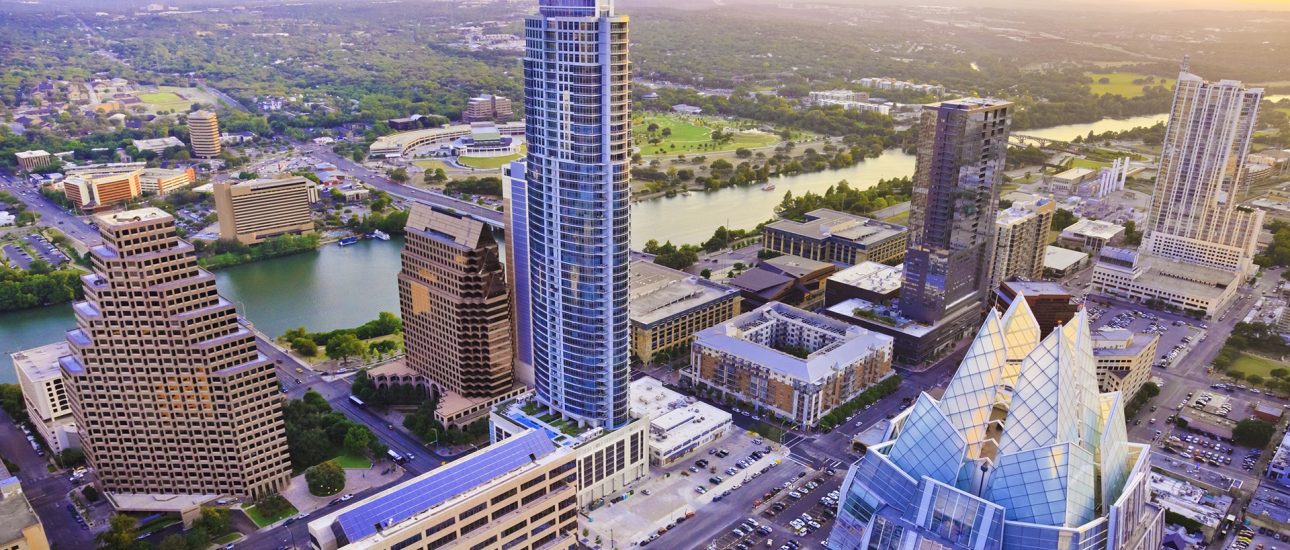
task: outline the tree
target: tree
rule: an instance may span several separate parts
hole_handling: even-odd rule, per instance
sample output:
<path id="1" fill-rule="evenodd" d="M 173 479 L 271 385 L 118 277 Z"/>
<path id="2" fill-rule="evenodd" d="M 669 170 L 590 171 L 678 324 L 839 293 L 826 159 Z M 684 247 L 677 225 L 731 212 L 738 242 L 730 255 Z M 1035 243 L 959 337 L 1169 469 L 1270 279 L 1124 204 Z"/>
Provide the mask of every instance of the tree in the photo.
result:
<path id="1" fill-rule="evenodd" d="M 286 511 L 291 507 L 290 503 L 283 497 L 279 494 L 275 493 L 273 494 L 265 495 L 255 502 L 255 506 L 258 512 L 264 517 L 274 517 L 280 515 Z"/>
<path id="2" fill-rule="evenodd" d="M 157 546 L 158 550 L 189 550 L 190 547 L 188 539 L 183 535 L 179 534 L 171 534 L 164 538 Z"/>
<path id="3" fill-rule="evenodd" d="M 1270 423 L 1253 419 L 1246 419 L 1238 422 L 1233 431 L 1233 441 L 1239 445 L 1256 449 L 1263 449 L 1268 445 L 1276 431 L 1276 426 Z"/>
<path id="4" fill-rule="evenodd" d="M 700 272 L 700 276 L 701 276 L 706 279 L 711 279 L 711 277 L 712 273 L 710 269 L 705 268 Z"/>
<path id="5" fill-rule="evenodd" d="M 316 496 L 328 496 L 336 494 L 343 490 L 345 485 L 345 475 L 343 469 L 333 461 L 327 461 L 311 467 L 305 472 L 306 480 L 310 493 Z"/>
<path id="6" fill-rule="evenodd" d="M 1079 221 L 1078 217 L 1073 212 L 1064 209 L 1058 208 L 1054 213 L 1052 220 L 1051 227 L 1054 230 L 1062 230 Z"/>
<path id="7" fill-rule="evenodd" d="M 58 463 L 64 468 L 73 468 L 85 464 L 85 456 L 83 450 L 76 448 L 68 448 L 58 454 Z"/>
<path id="8" fill-rule="evenodd" d="M 400 183 L 404 183 L 408 181 L 409 177 L 407 172 L 405 168 L 401 167 L 393 169 L 389 172 L 389 176 L 392 180 Z"/>
<path id="9" fill-rule="evenodd" d="M 119 513 L 112 516 L 109 522 L 109 529 L 97 536 L 100 550 L 133 550 L 148 547 L 145 543 L 138 540 L 138 528 L 137 521 L 131 516 Z"/>
<path id="10" fill-rule="evenodd" d="M 1275 368 L 1270 371 L 1270 375 L 1275 378 L 1285 378 L 1290 375 L 1290 371 L 1285 368 Z"/>
<path id="11" fill-rule="evenodd" d="M 291 346 L 294 351 L 305 357 L 314 357 L 317 353 L 317 346 L 312 339 L 303 337 L 299 338 L 296 338 L 291 341 Z"/>
<path id="12" fill-rule="evenodd" d="M 326 345 L 326 353 L 329 358 L 334 359 L 340 359 L 342 363 L 346 363 L 349 357 L 358 356 L 364 353 L 366 346 L 358 337 L 351 333 L 346 333 L 330 339 Z"/>
<path id="13" fill-rule="evenodd" d="M 353 425 L 346 433 L 344 440 L 344 447 L 347 453 L 354 456 L 361 456 L 369 447 L 372 435 L 366 427 L 358 425 Z"/>
<path id="14" fill-rule="evenodd" d="M 96 488 L 92 485 L 86 485 L 82 491 L 82 495 L 86 498 L 86 500 L 92 503 L 98 501 L 100 497 L 100 494 Z"/>
<path id="15" fill-rule="evenodd" d="M 228 510 L 223 508 L 207 507 L 202 507 L 200 516 L 194 523 L 194 527 L 201 528 L 211 537 L 218 537 L 223 535 L 232 529 L 230 514 Z"/>

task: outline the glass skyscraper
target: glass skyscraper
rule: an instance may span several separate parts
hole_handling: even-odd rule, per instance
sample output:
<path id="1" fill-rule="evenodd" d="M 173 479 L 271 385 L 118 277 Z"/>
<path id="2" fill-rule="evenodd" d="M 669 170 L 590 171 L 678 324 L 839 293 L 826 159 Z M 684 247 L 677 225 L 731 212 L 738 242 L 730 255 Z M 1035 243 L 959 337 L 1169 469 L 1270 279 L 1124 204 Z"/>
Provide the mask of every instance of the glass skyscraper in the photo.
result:
<path id="1" fill-rule="evenodd" d="M 516 278 L 517 296 L 528 296 L 527 306 L 516 309 L 529 318 L 517 320 L 520 361 L 531 360 L 538 400 L 574 421 L 612 429 L 628 423 L 629 331 L 628 315 L 630 112 L 630 65 L 628 59 L 628 17 L 615 15 L 612 0 L 539 0 L 539 14 L 525 19 L 526 56 L 524 60 L 527 157 L 522 190 L 512 189 L 512 204 L 524 210 L 512 213 L 512 236 L 526 240 L 511 247 L 520 247 L 526 262 L 515 267 L 528 272 Z M 512 183 L 522 181 L 512 168 Z"/>
<path id="2" fill-rule="evenodd" d="M 982 550 L 1155 550 L 1163 537 L 1163 511 L 1149 503 L 1150 446 L 1128 443 L 1121 393 L 1099 393 L 1090 333 L 1085 312 L 1041 339 L 1039 325 L 1021 295 L 1002 316 L 992 308 L 940 400 L 923 392 L 911 407 L 893 419 L 884 442 L 873 446 L 850 470 L 841 490 L 837 521 L 826 546 L 834 550 L 920 548 Z"/>

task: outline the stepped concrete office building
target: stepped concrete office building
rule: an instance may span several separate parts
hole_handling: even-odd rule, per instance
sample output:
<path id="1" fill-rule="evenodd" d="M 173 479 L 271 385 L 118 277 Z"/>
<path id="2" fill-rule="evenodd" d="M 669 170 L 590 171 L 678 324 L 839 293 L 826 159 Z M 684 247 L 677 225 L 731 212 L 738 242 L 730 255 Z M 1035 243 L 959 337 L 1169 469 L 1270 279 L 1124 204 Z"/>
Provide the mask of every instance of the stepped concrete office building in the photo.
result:
<path id="1" fill-rule="evenodd" d="M 524 58 L 526 137 L 528 148 L 522 216 L 515 217 L 517 233 L 523 236 L 528 274 L 516 282 L 529 287 L 516 292 L 527 299 L 527 319 L 517 337 L 528 340 L 538 399 L 562 415 L 579 423 L 613 429 L 628 424 L 629 342 L 629 169 L 631 153 L 630 68 L 628 57 L 628 16 L 616 15 L 612 0 L 540 0 L 538 14 L 525 20 L 526 53 Z"/>
<path id="2" fill-rule="evenodd" d="M 14 353 L 11 356 L 22 392 L 28 417 L 51 451 L 56 454 L 70 448 L 80 448 L 80 443 L 66 387 L 59 364 L 59 359 L 71 353 L 66 341 L 51 344 Z"/>
<path id="3" fill-rule="evenodd" d="M 530 429 L 509 439 L 487 447 L 308 523 L 311 549 L 334 550 L 346 547 L 377 550 L 484 549 L 546 550 L 578 548 L 578 522 L 576 492 L 578 471 L 574 451 L 554 444 L 544 431 Z"/>
<path id="4" fill-rule="evenodd" d="M 749 403 L 755 408 L 784 419 L 803 428 L 816 426 L 821 418 L 890 374 L 893 345 L 893 338 L 818 314 L 773 302 L 724 323 L 702 331 L 695 336 L 689 368 L 681 373 L 683 384 Z"/>
<path id="5" fill-rule="evenodd" d="M 198 266 L 193 246 L 179 239 L 172 216 L 154 207 L 95 216 L 103 244 L 90 248 L 93 272 L 82 277 L 85 299 L 73 304 L 77 325 L 65 335 L 71 354 L 58 358 L 86 456 L 102 487 L 118 508 L 197 512 L 196 504 L 224 495 L 252 499 L 283 490 L 291 474 L 274 363 L 257 350 L 253 333 L 239 321 L 236 306 L 218 294 L 214 276 Z"/>
<path id="6" fill-rule="evenodd" d="M 444 424 L 463 425 L 486 416 L 495 401 L 523 392 L 514 382 L 512 357 L 509 295 L 499 254 L 499 245 L 487 224 L 453 211 L 413 202 L 406 227 L 401 270 L 398 276 L 400 305 L 404 329 L 405 363 L 440 400 L 436 415 Z"/>
<path id="7" fill-rule="evenodd" d="M 949 348 L 962 337 L 970 335 L 980 318 L 990 289 L 996 237 L 996 218 L 1013 108 L 1010 102 L 987 98 L 963 98 L 926 108 L 918 121 L 919 142 L 909 221 L 909 244 L 904 261 L 903 279 L 896 310 L 854 316 L 859 324 L 896 337 L 897 359 L 906 364 L 919 364 Z"/>
<path id="8" fill-rule="evenodd" d="M 836 521 L 826 545 L 831 550 L 925 548 L 976 550 L 1154 550 L 1160 547 L 1164 526 L 1164 511 L 1149 503 L 1150 446 L 1128 442 L 1123 406 L 1128 397 L 1118 392 L 1098 393 L 1093 344 L 1085 312 L 1043 339 L 1025 300 L 1016 300 L 1004 315 L 991 309 L 940 400 L 922 392 L 913 405 L 893 418 L 886 437 L 850 468 L 842 486 Z"/>
<path id="9" fill-rule="evenodd" d="M 314 226 L 310 204 L 316 200 L 316 184 L 304 177 L 286 177 L 288 178 L 217 182 L 212 186 L 219 223 L 220 239 L 225 240 L 234 240 L 243 244 L 255 244 L 276 236 L 291 234 L 314 234 Z"/>
<path id="10" fill-rule="evenodd" d="M 1104 249 L 1094 271 L 1093 282 L 1098 290 L 1121 298 L 1142 301 L 1153 300 L 1212 316 L 1227 308 L 1241 282 L 1255 273 L 1254 255 L 1265 212 L 1239 204 L 1247 192 L 1246 163 L 1263 89 L 1245 87 L 1238 81 L 1208 82 L 1188 71 L 1185 63 L 1176 87 L 1167 125 L 1142 246 L 1136 252 Z"/>

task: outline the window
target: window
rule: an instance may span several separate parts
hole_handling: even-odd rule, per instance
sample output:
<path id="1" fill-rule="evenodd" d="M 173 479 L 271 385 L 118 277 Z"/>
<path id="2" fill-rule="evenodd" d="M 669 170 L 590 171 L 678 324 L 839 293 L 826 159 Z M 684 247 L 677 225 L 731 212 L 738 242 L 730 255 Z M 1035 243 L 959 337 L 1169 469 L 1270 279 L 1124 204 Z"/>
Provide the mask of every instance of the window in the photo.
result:
<path id="1" fill-rule="evenodd" d="M 493 506 L 500 502 L 517 494 L 517 489 L 512 488 L 492 498 L 490 502 Z"/>
<path id="2" fill-rule="evenodd" d="M 484 510 L 488 505 L 486 502 L 482 502 L 463 512 L 458 515 L 457 519 L 464 520 L 468 517 L 476 514 Z"/>

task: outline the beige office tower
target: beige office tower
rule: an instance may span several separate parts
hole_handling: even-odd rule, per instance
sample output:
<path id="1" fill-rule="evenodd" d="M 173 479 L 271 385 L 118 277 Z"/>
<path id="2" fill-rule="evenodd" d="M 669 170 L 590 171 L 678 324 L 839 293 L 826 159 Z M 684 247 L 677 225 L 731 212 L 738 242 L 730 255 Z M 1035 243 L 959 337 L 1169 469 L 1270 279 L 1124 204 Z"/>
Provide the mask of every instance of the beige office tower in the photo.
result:
<path id="1" fill-rule="evenodd" d="M 187 118 L 190 136 L 190 142 L 193 156 L 200 158 L 214 158 L 219 156 L 221 152 L 221 136 L 217 117 L 214 112 L 201 110 L 190 113 Z"/>
<path id="2" fill-rule="evenodd" d="M 235 240 L 243 244 L 255 244 L 272 237 L 289 234 L 297 235 L 315 233 L 310 204 L 316 200 L 316 185 L 304 177 L 286 177 L 288 178 L 244 181 L 226 181 L 213 184 L 212 188 L 219 224 L 220 240 Z"/>
<path id="3" fill-rule="evenodd" d="M 406 225 L 401 272 L 398 276 L 407 365 L 441 396 L 439 413 L 456 425 L 487 415 L 491 402 L 515 393 L 511 343 L 510 304 L 504 269 L 499 256 L 499 246 L 487 224 L 467 216 L 414 202 Z"/>
<path id="4" fill-rule="evenodd" d="M 1247 191 L 1243 174 L 1263 89 L 1245 89 L 1240 81 L 1226 80 L 1212 83 L 1186 71 L 1185 67 L 1178 80 L 1166 132 L 1142 250 L 1173 260 L 1249 275 L 1253 274 L 1252 261 L 1263 216 L 1261 211 L 1238 205 Z"/>
<path id="5" fill-rule="evenodd" d="M 144 503 L 191 500 L 194 496 L 223 495 L 254 498 L 283 489 L 290 478 L 290 467 L 274 365 L 257 351 L 253 333 L 239 323 L 235 306 L 218 294 L 214 275 L 198 267 L 192 246 L 178 238 L 172 216 L 153 207 L 94 217 L 104 243 L 90 249 L 94 273 L 82 277 L 86 300 L 73 304 L 78 326 L 66 334 L 71 354 L 59 359 L 86 455 L 104 489 L 119 502 Z"/>

